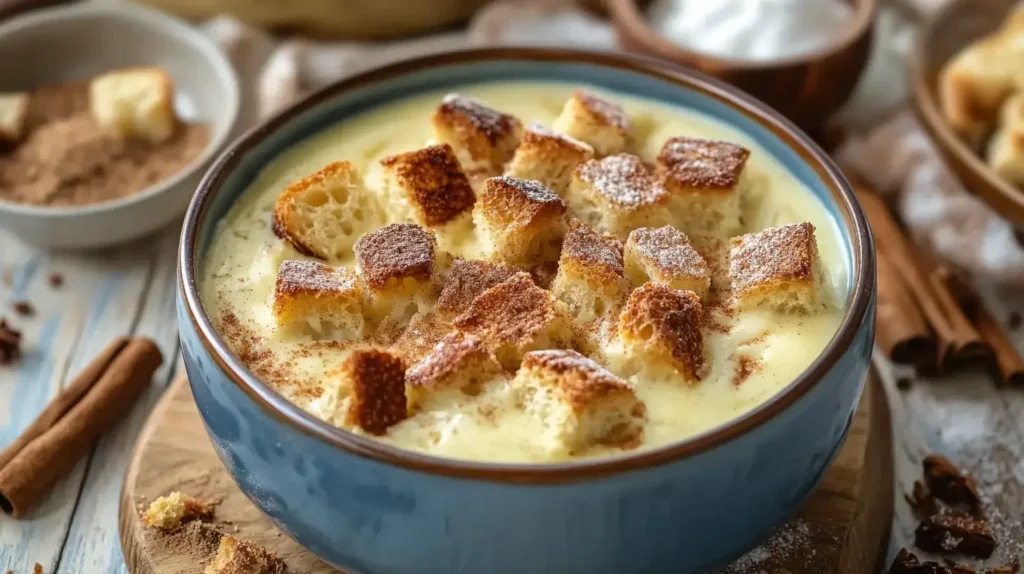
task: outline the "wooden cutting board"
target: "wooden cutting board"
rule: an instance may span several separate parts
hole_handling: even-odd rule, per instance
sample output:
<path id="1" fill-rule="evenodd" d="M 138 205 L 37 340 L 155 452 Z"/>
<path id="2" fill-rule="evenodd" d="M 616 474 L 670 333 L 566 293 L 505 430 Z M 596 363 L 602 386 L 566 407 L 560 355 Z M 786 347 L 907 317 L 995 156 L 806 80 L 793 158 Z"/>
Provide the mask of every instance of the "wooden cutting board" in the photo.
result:
<path id="1" fill-rule="evenodd" d="M 337 573 L 279 532 L 237 488 L 213 450 L 184 377 L 173 383 L 152 413 L 137 442 L 125 477 L 120 508 L 120 534 L 123 553 L 131 574 L 201 574 L 208 558 L 185 552 L 167 536 L 142 526 L 139 512 L 154 498 L 176 489 L 203 498 L 222 500 L 216 510 L 217 527 L 229 534 L 261 544 L 288 562 L 290 572 L 316 574 Z M 794 574 L 866 574 L 876 572 L 886 550 L 893 508 L 893 480 L 890 419 L 885 394 L 873 374 L 844 448 L 813 497 L 797 518 L 782 528 L 773 538 L 725 571 L 738 574 L 755 571 Z"/>

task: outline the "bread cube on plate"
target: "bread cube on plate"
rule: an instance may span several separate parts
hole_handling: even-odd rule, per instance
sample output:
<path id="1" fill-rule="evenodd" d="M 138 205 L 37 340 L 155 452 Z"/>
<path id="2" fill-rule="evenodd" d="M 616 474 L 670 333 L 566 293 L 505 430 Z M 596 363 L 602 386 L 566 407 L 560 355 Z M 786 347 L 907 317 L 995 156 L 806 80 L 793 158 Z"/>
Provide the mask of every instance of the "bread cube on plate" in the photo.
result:
<path id="1" fill-rule="evenodd" d="M 509 176 L 487 178 L 474 214 L 474 218 L 484 240 L 489 243 L 492 258 L 509 264 L 529 266 L 558 259 L 558 244 L 564 232 L 564 222 L 565 204 L 559 196 L 538 181 L 521 179 Z"/>
<path id="2" fill-rule="evenodd" d="M 1024 94 L 1018 93 L 1008 99 L 1003 106 L 1001 114 L 1001 124 L 988 143 L 986 162 L 1002 177 L 1015 185 L 1024 185 Z"/>
<path id="3" fill-rule="evenodd" d="M 552 298 L 549 292 L 535 285 L 527 272 L 520 272 L 511 278 L 488 289 L 474 300 L 466 311 L 454 318 L 453 325 L 458 330 L 478 338 L 494 353 L 505 368 L 517 368 L 525 352 L 538 349 L 563 347 L 571 343 L 572 333 L 570 320 L 563 304 Z"/>
<path id="4" fill-rule="evenodd" d="M 158 68 L 126 68 L 105 73 L 92 79 L 89 90 L 91 112 L 99 126 L 123 137 L 138 137 L 155 144 L 171 139 L 178 125 L 174 110 L 174 81 L 165 70 Z"/>
<path id="5" fill-rule="evenodd" d="M 0 145 L 16 143 L 22 138 L 29 105 L 29 93 L 7 93 L 0 95 Z"/>
<path id="6" fill-rule="evenodd" d="M 143 521 L 148 527 L 166 531 L 172 531 L 178 529 L 186 522 L 191 520 L 208 518 L 212 516 L 213 508 L 211 504 L 178 491 L 174 491 L 164 496 L 160 496 L 149 505 L 143 516 Z"/>
<path id="7" fill-rule="evenodd" d="M 827 303 L 822 285 L 824 280 L 823 271 L 819 259 L 814 226 L 805 222 L 770 228 L 733 238 L 730 253 L 730 267 L 729 271 L 734 297 L 741 308 L 765 307 L 783 311 L 813 312 Z"/>
<path id="8" fill-rule="evenodd" d="M 285 260 L 279 267 L 274 295 L 273 314 L 282 328 L 290 332 L 307 332 L 315 334 L 325 334 L 345 340 L 355 340 L 361 338 L 364 332 L 363 303 L 364 294 L 362 284 L 353 269 L 342 267 L 333 267 L 314 261 Z"/>
<path id="9" fill-rule="evenodd" d="M 438 228 L 470 213 L 475 202 L 475 194 L 451 146 L 445 143 L 385 158 L 380 162 L 385 171 L 385 185 L 392 217 L 401 220 L 410 220 L 429 228 Z"/>
<path id="10" fill-rule="evenodd" d="M 624 253 L 626 275 L 634 285 L 641 285 L 650 281 L 676 289 L 694 291 L 702 300 L 706 297 L 710 287 L 711 279 L 707 262 L 695 249 L 685 234 L 670 226 L 664 226 L 660 228 L 641 228 L 634 230 L 629 234 Z"/>
<path id="11" fill-rule="evenodd" d="M 580 219 L 599 232 L 612 235 L 624 241 L 631 230 L 638 227 L 658 225 L 665 220 L 668 195 L 649 170 L 638 157 L 626 154 L 618 154 L 598 160 L 590 160 L 575 167 L 569 188 L 566 194 L 566 200 L 570 214 Z"/>
<path id="12" fill-rule="evenodd" d="M 538 350 L 525 354 L 521 366 L 511 384 L 519 394 L 525 411 L 543 421 L 545 429 L 544 440 L 549 450 L 566 456 L 579 453 L 597 445 L 631 446 L 637 444 L 642 436 L 645 419 L 645 406 L 635 395 L 631 386 L 590 358 L 571 350 Z"/>
<path id="13" fill-rule="evenodd" d="M 474 395 L 479 393 L 482 385 L 489 381 L 502 376 L 503 372 L 501 365 L 493 354 L 479 338 L 456 331 L 442 338 L 429 353 L 409 368 L 406 372 L 407 393 L 410 409 L 415 410 L 423 407 L 432 400 L 455 391 L 461 394 Z"/>
<path id="14" fill-rule="evenodd" d="M 279 558 L 262 547 L 251 542 L 239 539 L 226 534 L 221 537 L 216 554 L 204 571 L 204 574 L 284 574 L 287 570 L 286 564 Z"/>
<path id="15" fill-rule="evenodd" d="M 333 163 L 289 185 L 277 198 L 273 212 L 272 221 L 274 232 L 302 254 L 326 260 L 336 260 L 350 257 L 353 245 L 360 235 L 377 227 L 381 219 L 376 198 L 365 187 L 361 176 L 350 162 L 343 161 Z"/>
<path id="16" fill-rule="evenodd" d="M 729 142 L 696 138 L 676 137 L 668 140 L 662 148 L 657 160 L 660 179 L 670 197 L 669 222 L 678 229 L 690 234 L 714 234 L 727 235 L 740 227 L 743 196 L 746 185 L 745 167 L 750 151 Z"/>
<path id="17" fill-rule="evenodd" d="M 629 283 L 624 276 L 621 244 L 616 240 L 602 237 L 579 220 L 574 219 L 570 221 L 563 244 L 557 273 L 551 287 L 552 293 L 567 305 L 573 317 L 581 323 L 593 322 L 618 306 L 629 290 Z"/>
<path id="18" fill-rule="evenodd" d="M 594 150 L 588 144 L 566 135 L 560 134 L 537 123 L 530 125 L 524 133 L 522 140 L 506 170 L 506 175 L 522 179 L 539 181 L 560 196 L 564 196 L 572 177 L 575 166 L 594 157 Z"/>
<path id="19" fill-rule="evenodd" d="M 620 106 L 583 90 L 576 90 L 564 106 L 562 111 L 553 124 L 553 130 L 566 134 L 591 146 L 597 157 L 602 157 L 625 152 L 630 142 L 630 123 L 627 115 Z"/>
<path id="20" fill-rule="evenodd" d="M 479 260 L 472 260 L 456 259 L 447 275 L 441 292 L 437 301 L 436 310 L 443 315 L 451 317 L 465 311 L 473 301 L 486 290 L 510 278 L 517 273 L 517 269 L 504 264 Z"/>
<path id="21" fill-rule="evenodd" d="M 697 383 L 704 375 L 706 370 L 702 329 L 703 319 L 703 310 L 698 296 L 691 291 L 676 290 L 666 286 L 648 282 L 632 291 L 619 320 L 619 334 L 631 371 L 644 372 L 647 378 L 662 380 L 681 380 L 689 384 Z"/>
<path id="22" fill-rule="evenodd" d="M 513 116 L 493 109 L 472 98 L 453 93 L 446 95 L 432 117 L 431 121 L 435 140 L 440 143 L 450 145 L 455 151 L 464 168 L 471 172 L 491 175 L 501 173 L 506 162 L 510 160 L 521 139 L 523 130 L 521 122 Z"/>

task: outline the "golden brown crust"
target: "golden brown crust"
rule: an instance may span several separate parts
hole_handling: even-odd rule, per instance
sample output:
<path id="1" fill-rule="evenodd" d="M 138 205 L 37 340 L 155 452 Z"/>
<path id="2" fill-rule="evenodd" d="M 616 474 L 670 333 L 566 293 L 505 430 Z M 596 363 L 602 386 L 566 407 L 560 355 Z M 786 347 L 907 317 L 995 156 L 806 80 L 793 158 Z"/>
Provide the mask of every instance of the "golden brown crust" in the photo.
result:
<path id="1" fill-rule="evenodd" d="M 591 121 L 595 124 L 612 126 L 624 133 L 629 132 L 629 119 L 621 106 L 603 99 L 585 90 L 575 90 L 572 97 L 576 100 L 582 110 L 588 114 Z"/>
<path id="2" fill-rule="evenodd" d="M 510 278 L 518 272 L 515 268 L 499 263 L 495 263 L 478 260 L 470 260 L 456 259 L 453 264 L 447 276 L 436 306 L 438 312 L 446 314 L 457 314 L 466 310 L 475 298 L 488 289 Z"/>
<path id="3" fill-rule="evenodd" d="M 676 367 L 688 382 L 695 382 L 701 378 L 705 369 L 703 338 L 701 328 L 703 321 L 703 311 L 698 296 L 691 291 L 682 291 L 651 283 L 646 283 L 631 293 L 620 319 L 620 330 L 623 336 L 636 341 L 646 340 L 652 342 L 672 359 Z"/>
<path id="4" fill-rule="evenodd" d="M 352 180 L 359 177 L 355 167 L 349 161 L 340 161 L 329 164 L 316 172 L 288 185 L 276 200 L 272 216 L 272 229 L 277 236 L 288 242 L 301 254 L 326 260 L 330 258 L 329 254 L 290 231 L 289 219 L 292 215 L 296 203 L 306 191 L 313 187 L 327 185 L 330 181 L 341 178 Z"/>
<path id="5" fill-rule="evenodd" d="M 565 203 L 559 196 L 539 182 L 531 180 L 525 180 L 509 176 L 487 178 L 481 198 L 481 210 L 490 223 L 520 229 L 535 227 L 561 217 L 566 211 Z"/>
<path id="6" fill-rule="evenodd" d="M 380 164 L 391 171 L 411 204 L 417 211 L 421 222 L 428 227 L 440 226 L 471 210 L 475 202 L 475 195 L 468 179 L 462 169 L 452 147 L 446 143 L 384 158 Z"/>
<path id="7" fill-rule="evenodd" d="M 588 226 L 576 219 L 571 219 L 565 236 L 559 263 L 560 267 L 572 267 L 582 276 L 599 281 L 608 281 L 613 282 L 623 277 L 623 260 L 620 242 L 614 239 L 609 240 L 599 235 Z"/>
<path id="8" fill-rule="evenodd" d="M 316 261 L 294 260 L 284 260 L 279 267 L 276 283 L 275 294 L 275 309 L 277 300 L 307 294 L 320 295 L 347 294 L 359 288 L 357 278 L 345 267 L 333 267 Z"/>
<path id="9" fill-rule="evenodd" d="M 529 346 L 557 317 L 557 311 L 548 292 L 534 284 L 528 273 L 520 272 L 511 278 L 487 290 L 475 299 L 466 311 L 453 319 L 453 325 L 461 331 L 477 336 L 491 349 L 506 345 L 521 347 Z"/>
<path id="10" fill-rule="evenodd" d="M 544 157 L 556 157 L 571 153 L 575 158 L 593 154 L 593 148 L 588 144 L 568 135 L 557 132 L 539 123 L 531 123 L 525 131 L 520 145 L 525 148 L 533 148 Z"/>
<path id="11" fill-rule="evenodd" d="M 667 196 L 665 190 L 657 181 L 639 157 L 628 154 L 617 154 L 598 160 L 590 160 L 577 166 L 574 172 L 574 178 L 587 184 L 614 209 L 625 210 L 634 210 L 663 201 Z"/>
<path id="12" fill-rule="evenodd" d="M 454 381 L 460 382 L 467 378 L 463 376 L 468 368 L 477 371 L 489 371 L 498 374 L 501 370 L 500 364 L 479 338 L 460 332 L 455 332 L 446 336 L 424 357 L 406 371 L 406 381 L 411 386 L 435 390 L 441 388 Z"/>
<path id="13" fill-rule="evenodd" d="M 488 107 L 477 100 L 456 94 L 448 94 L 444 98 L 431 119 L 436 134 L 440 140 L 453 142 L 464 151 L 473 165 L 485 165 L 489 170 L 500 171 L 502 165 L 510 159 L 521 137 L 522 125 L 518 119 L 511 115 L 503 113 Z"/>
<path id="14" fill-rule="evenodd" d="M 659 168 L 663 174 L 666 187 L 672 192 L 731 191 L 735 189 L 750 153 L 747 149 L 728 142 L 706 139 L 682 137 L 675 137 L 666 141 L 657 159 Z"/>
<path id="15" fill-rule="evenodd" d="M 783 284 L 804 283 L 809 284 L 813 282 L 813 268 L 817 253 L 814 225 L 804 222 L 767 229 L 732 239 L 732 246 L 730 254 L 730 275 L 734 291 L 741 296 L 748 292 L 774 289 Z"/>
<path id="16" fill-rule="evenodd" d="M 634 396 L 633 391 L 629 384 L 612 373 L 593 360 L 573 350 L 561 350 L 553 349 L 528 352 L 524 356 L 521 368 L 532 371 L 536 380 L 546 382 L 556 387 L 563 398 L 575 413 L 581 413 L 597 400 L 614 396 Z"/>
<path id="17" fill-rule="evenodd" d="M 385 289 L 392 280 L 412 279 L 419 282 L 425 282 L 430 280 L 434 272 L 436 240 L 432 234 L 417 225 L 416 224 L 392 224 L 365 235 L 356 242 L 354 249 L 361 274 L 370 287 L 377 290 Z"/>
<path id="18" fill-rule="evenodd" d="M 709 278 L 708 264 L 692 245 L 686 235 L 670 226 L 664 226 L 656 229 L 642 228 L 634 230 L 629 234 L 627 245 L 630 250 L 634 250 L 642 259 L 644 265 L 651 265 L 665 276 L 683 276 L 701 279 Z"/>
<path id="19" fill-rule="evenodd" d="M 389 427 L 407 418 L 407 403 L 405 391 L 405 367 L 401 358 L 383 351 L 373 349 L 355 350 L 346 360 L 342 366 L 342 376 L 348 380 L 351 386 L 350 402 L 346 416 L 346 423 L 359 427 L 371 434 L 380 435 L 385 433 Z"/>

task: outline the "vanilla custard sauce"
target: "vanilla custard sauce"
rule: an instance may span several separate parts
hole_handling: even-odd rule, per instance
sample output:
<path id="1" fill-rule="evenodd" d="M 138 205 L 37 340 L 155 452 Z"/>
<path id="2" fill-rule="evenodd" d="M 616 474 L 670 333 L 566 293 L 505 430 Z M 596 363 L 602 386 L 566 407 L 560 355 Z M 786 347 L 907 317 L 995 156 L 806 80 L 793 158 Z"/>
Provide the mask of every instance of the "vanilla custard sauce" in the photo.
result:
<path id="1" fill-rule="evenodd" d="M 815 359 L 833 337 L 841 321 L 847 296 L 848 263 L 838 230 L 822 204 L 793 175 L 752 140 L 725 124 L 691 111 L 616 93 L 592 90 L 623 106 L 631 119 L 637 154 L 651 162 L 668 137 L 687 136 L 720 139 L 741 145 L 752 151 L 745 168 L 750 182 L 743 213 L 744 233 L 803 220 L 814 224 L 830 308 L 813 314 L 790 314 L 764 309 L 719 314 L 716 320 L 727 328 L 705 330 L 705 359 L 710 369 L 699 383 L 629 379 L 648 412 L 640 450 L 676 442 L 723 424 L 769 399 L 795 379 Z M 331 423 L 339 366 L 358 342 L 314 341 L 306 336 L 289 336 L 278 329 L 272 310 L 277 267 L 285 259 L 308 259 L 272 233 L 271 216 L 276 198 L 288 184 L 334 161 L 349 160 L 362 172 L 369 188 L 381 189 L 380 158 L 424 147 L 431 138 L 430 116 L 445 92 L 433 92 L 388 104 L 324 130 L 270 162 L 220 223 L 200 273 L 202 302 L 217 331 L 254 373 L 302 408 Z M 506 380 L 496 380 L 475 398 L 456 392 L 436 406 L 391 427 L 379 440 L 401 447 L 438 456 L 482 461 L 543 462 L 561 458 L 541 446 L 542 424 L 518 408 Z M 577 85 L 515 82 L 464 86 L 457 91 L 519 118 L 525 126 L 535 121 L 550 126 Z M 465 259 L 481 258 L 480 243 L 471 232 L 459 237 L 439 237 L 440 248 Z M 622 447 L 596 446 L 573 457 L 622 455 Z M 615 341 L 608 344 L 605 366 L 620 375 Z M 752 362 L 759 366 L 747 374 L 742 365 Z M 354 265 L 354 258 L 332 264 Z M 414 331 L 404 336 L 415 340 Z"/>

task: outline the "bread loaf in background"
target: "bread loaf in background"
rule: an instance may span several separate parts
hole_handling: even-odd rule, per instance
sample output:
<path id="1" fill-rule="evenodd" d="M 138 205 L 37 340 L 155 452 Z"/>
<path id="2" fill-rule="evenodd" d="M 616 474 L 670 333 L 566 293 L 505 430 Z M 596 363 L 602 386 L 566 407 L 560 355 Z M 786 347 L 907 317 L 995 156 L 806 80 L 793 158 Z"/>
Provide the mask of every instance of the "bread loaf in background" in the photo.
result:
<path id="1" fill-rule="evenodd" d="M 272 29 L 284 29 L 322 37 L 359 40 L 392 38 L 414 34 L 465 21 L 488 0 L 201 0 L 136 0 L 143 4 L 173 13 L 188 19 L 198 20 L 224 14 L 232 15 L 251 23 Z"/>

